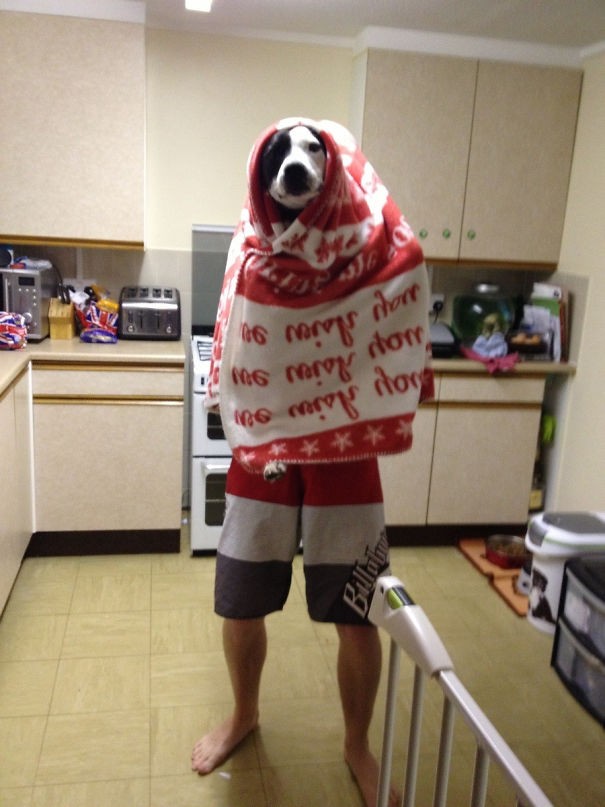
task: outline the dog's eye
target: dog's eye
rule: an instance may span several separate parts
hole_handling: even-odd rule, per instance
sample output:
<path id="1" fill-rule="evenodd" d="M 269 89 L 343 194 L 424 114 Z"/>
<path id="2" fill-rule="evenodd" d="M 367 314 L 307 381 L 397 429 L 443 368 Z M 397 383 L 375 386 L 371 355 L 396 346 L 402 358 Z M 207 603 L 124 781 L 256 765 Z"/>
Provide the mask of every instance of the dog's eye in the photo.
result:
<path id="1" fill-rule="evenodd" d="M 316 153 L 322 150 L 320 144 L 316 142 L 311 142 L 308 147 L 310 152 L 312 153 Z"/>

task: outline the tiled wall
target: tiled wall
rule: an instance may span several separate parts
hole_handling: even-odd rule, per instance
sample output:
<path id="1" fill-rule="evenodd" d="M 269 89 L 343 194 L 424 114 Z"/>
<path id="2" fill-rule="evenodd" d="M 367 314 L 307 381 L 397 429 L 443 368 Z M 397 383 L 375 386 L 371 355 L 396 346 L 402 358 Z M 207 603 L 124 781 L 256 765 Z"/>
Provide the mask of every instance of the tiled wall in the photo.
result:
<path id="1" fill-rule="evenodd" d="M 527 301 L 531 293 L 535 281 L 548 282 L 549 276 L 542 272 L 529 270 L 493 269 L 487 269 L 479 267 L 450 266 L 444 267 L 433 267 L 429 266 L 432 291 L 445 294 L 445 306 L 440 318 L 444 322 L 451 323 L 454 296 L 470 292 L 477 283 L 484 282 L 494 283 L 500 286 L 502 292 L 513 298 L 520 296 Z"/>
<path id="2" fill-rule="evenodd" d="M 150 249 L 143 252 L 129 250 L 44 247 L 22 247 L 21 254 L 50 259 L 59 269 L 64 278 L 92 279 L 107 288 L 117 300 L 121 289 L 125 285 L 161 284 L 178 288 L 181 296 L 182 316 L 182 334 L 189 334 L 191 326 L 192 284 L 192 254 L 190 250 L 174 250 Z M 497 283 L 508 296 L 528 298 L 534 281 L 548 282 L 548 276 L 536 270 L 485 269 L 480 267 L 447 266 L 434 267 L 429 264 L 432 291 L 445 294 L 445 308 L 440 317 L 443 322 L 451 323 L 453 300 L 456 295 L 471 291 L 476 283 L 483 282 Z"/>
<path id="3" fill-rule="evenodd" d="M 182 334 L 189 334 L 191 327 L 191 250 L 167 250 L 155 249 L 144 251 L 137 251 L 113 249 L 97 249 L 58 247 L 23 247 L 15 246 L 15 255 L 26 255 L 33 257 L 49 259 L 59 270 L 64 279 L 93 280 L 108 289 L 112 297 L 118 300 L 122 286 L 131 285 L 149 285 L 153 284 L 177 287 L 181 297 Z"/>

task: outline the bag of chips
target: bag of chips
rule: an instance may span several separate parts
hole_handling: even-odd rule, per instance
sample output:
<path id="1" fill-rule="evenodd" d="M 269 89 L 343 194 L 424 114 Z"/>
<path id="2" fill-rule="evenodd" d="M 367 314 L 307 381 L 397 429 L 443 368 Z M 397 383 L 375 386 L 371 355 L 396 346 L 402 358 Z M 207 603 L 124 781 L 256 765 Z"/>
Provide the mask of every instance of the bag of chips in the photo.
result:
<path id="1" fill-rule="evenodd" d="M 0 349 L 11 350 L 24 348 L 27 343 L 27 329 L 25 319 L 22 314 L 11 312 L 0 312 Z"/>
<path id="2" fill-rule="evenodd" d="M 96 303 L 92 301 L 85 306 L 81 307 L 76 307 L 76 314 L 81 328 L 80 337 L 81 341 L 88 342 L 113 343 L 117 342 L 118 319 L 118 312 L 107 310 Z"/>

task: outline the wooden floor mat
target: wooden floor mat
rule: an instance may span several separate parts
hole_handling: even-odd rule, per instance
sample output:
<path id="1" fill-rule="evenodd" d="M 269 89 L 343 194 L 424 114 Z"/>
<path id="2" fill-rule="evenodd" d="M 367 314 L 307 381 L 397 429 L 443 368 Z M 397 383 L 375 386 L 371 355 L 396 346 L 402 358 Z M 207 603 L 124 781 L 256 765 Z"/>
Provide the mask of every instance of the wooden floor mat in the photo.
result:
<path id="1" fill-rule="evenodd" d="M 462 539 L 458 544 L 459 549 L 476 568 L 484 575 L 489 578 L 490 583 L 511 609 L 520 616 L 526 616 L 528 609 L 528 597 L 518 593 L 515 584 L 520 573 L 520 569 L 508 569 L 502 568 L 487 559 L 485 553 L 485 539 Z"/>

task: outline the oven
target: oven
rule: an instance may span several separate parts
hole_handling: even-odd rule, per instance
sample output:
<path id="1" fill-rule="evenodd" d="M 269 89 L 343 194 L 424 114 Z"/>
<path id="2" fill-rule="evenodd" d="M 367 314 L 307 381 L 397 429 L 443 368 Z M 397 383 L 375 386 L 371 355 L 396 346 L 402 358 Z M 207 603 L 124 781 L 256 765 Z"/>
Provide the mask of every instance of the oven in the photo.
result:
<path id="1" fill-rule="evenodd" d="M 191 466 L 191 521 L 190 530 L 192 555 L 216 552 L 224 517 L 225 505 L 225 493 L 226 477 L 231 461 L 230 457 L 214 458 L 192 457 Z"/>
<path id="2" fill-rule="evenodd" d="M 192 374 L 191 431 L 192 457 L 213 457 L 230 456 L 231 452 L 223 431 L 220 415 L 208 411 L 204 405 L 204 400 L 210 363 L 211 337 L 201 336 L 193 336 L 191 341 L 192 349 Z"/>
<path id="3" fill-rule="evenodd" d="M 212 340 L 211 336 L 195 335 L 191 341 L 192 378 L 191 415 L 191 439 L 192 453 L 190 474 L 191 496 L 190 500 L 191 508 L 190 530 L 192 554 L 204 554 L 216 551 L 224 516 L 226 475 L 231 462 L 231 451 L 225 438 L 219 414 L 209 412 L 204 406 L 204 400 L 210 362 Z"/>
<path id="4" fill-rule="evenodd" d="M 212 345 L 212 337 L 228 252 L 233 233 L 232 227 L 194 225 L 192 237 L 192 312 L 190 426 L 191 460 L 190 467 L 190 530 L 192 555 L 216 552 L 224 516 L 226 475 L 231 461 L 231 451 L 225 438 L 219 414 L 206 411 L 203 403 L 207 385 Z"/>

